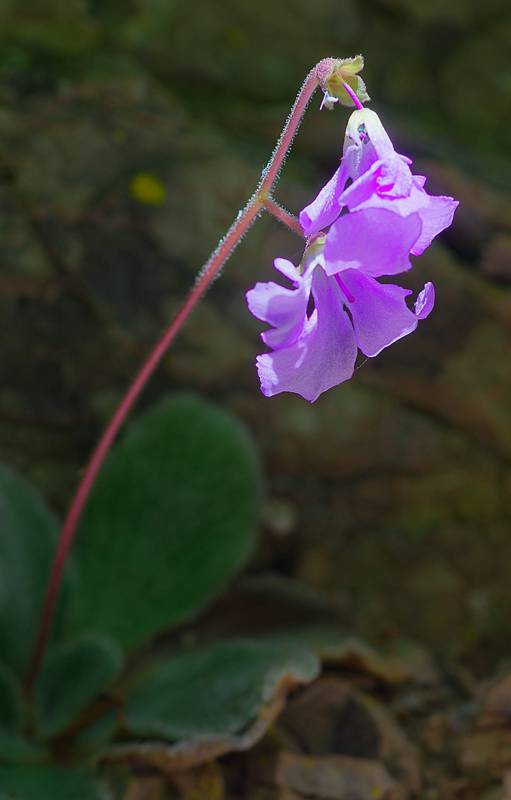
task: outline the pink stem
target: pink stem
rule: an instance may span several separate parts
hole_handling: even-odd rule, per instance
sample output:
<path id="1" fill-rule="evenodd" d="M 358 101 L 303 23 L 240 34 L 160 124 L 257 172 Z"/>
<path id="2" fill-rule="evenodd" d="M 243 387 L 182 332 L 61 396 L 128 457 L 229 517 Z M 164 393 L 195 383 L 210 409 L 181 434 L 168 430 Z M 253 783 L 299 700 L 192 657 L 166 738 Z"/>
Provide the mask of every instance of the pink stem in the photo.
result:
<path id="1" fill-rule="evenodd" d="M 303 238 L 304 233 L 299 221 L 296 217 L 281 206 L 271 198 L 267 197 L 264 202 L 264 208 L 274 217 L 283 224 L 286 225 L 289 229 Z"/>
<path id="2" fill-rule="evenodd" d="M 269 192 L 276 180 L 286 155 L 291 146 L 312 95 L 318 86 L 317 71 L 319 64 L 308 73 L 308 74 L 299 91 L 270 160 L 262 173 L 258 192 L 265 191 Z"/>
<path id="3" fill-rule="evenodd" d="M 363 109 L 364 107 L 354 90 L 345 82 L 343 81 L 344 88 L 349 95 L 353 101 L 357 109 Z"/>
<path id="4" fill-rule="evenodd" d="M 334 276 L 341 290 L 350 304 L 355 302 L 355 299 L 349 291 L 344 282 L 341 278 L 339 273 L 336 273 Z"/>
<path id="5" fill-rule="evenodd" d="M 297 131 L 307 106 L 318 84 L 315 67 L 308 75 L 298 94 L 271 158 L 264 170 L 257 190 L 221 241 L 200 273 L 197 281 L 175 317 L 142 366 L 105 429 L 89 460 L 71 503 L 61 531 L 53 561 L 34 649 L 31 660 L 26 683 L 27 692 L 31 691 L 38 674 L 47 643 L 65 564 L 83 511 L 99 471 L 120 429 L 152 374 L 193 310 L 223 266 L 266 204 L 278 206 L 269 199 L 269 195 L 276 181 L 283 162 Z"/>

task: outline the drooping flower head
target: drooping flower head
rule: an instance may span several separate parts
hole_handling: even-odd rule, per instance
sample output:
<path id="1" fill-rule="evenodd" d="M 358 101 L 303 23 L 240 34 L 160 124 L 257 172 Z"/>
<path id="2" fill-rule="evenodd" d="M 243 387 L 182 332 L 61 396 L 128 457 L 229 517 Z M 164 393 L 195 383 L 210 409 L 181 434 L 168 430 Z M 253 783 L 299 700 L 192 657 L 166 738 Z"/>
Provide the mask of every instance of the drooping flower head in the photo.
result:
<path id="1" fill-rule="evenodd" d="M 285 259 L 275 259 L 274 266 L 293 284 L 291 289 L 272 282 L 259 283 L 246 294 L 249 308 L 256 317 L 272 326 L 261 338 L 273 351 L 257 356 L 257 366 L 263 394 L 271 396 L 284 391 L 295 392 L 312 402 L 324 391 L 352 377 L 358 348 L 370 358 L 415 329 L 418 322 L 429 314 L 434 304 L 434 286 L 427 282 L 411 310 L 405 300 L 411 292 L 396 285 L 378 282 L 377 277 L 398 274 L 411 268 L 410 254 L 420 255 L 439 232 L 450 225 L 458 202 L 449 197 L 430 196 L 424 189 L 425 177 L 411 174 L 410 160 L 396 152 L 377 115 L 368 109 L 353 112 L 348 123 L 341 165 L 315 199 L 300 213 L 300 222 L 308 241 L 299 269 Z"/>
<path id="2" fill-rule="evenodd" d="M 334 223 L 330 231 L 327 258 L 334 261 L 340 247 L 333 242 L 344 240 L 343 248 L 347 246 L 346 237 L 351 243 L 351 247 L 363 257 L 361 248 L 374 249 L 385 259 L 378 274 L 396 274 L 410 268 L 409 254 L 420 255 L 429 245 L 435 236 L 451 224 L 457 202 L 450 197 L 431 196 L 424 189 L 426 177 L 412 174 L 410 168 L 411 160 L 396 152 L 376 113 L 369 109 L 353 111 L 347 126 L 341 164 L 332 177 L 312 203 L 301 212 L 300 221 L 306 237 Z M 340 214 L 348 210 L 352 216 Z"/>

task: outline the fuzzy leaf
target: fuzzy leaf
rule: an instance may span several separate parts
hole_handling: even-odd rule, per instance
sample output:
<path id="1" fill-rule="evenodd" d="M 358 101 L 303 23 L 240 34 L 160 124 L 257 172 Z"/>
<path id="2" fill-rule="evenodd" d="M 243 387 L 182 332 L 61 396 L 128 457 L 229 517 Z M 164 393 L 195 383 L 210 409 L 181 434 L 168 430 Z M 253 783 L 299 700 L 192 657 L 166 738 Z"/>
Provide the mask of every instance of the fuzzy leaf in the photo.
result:
<path id="1" fill-rule="evenodd" d="M 119 674 L 122 666 L 122 656 L 117 646 L 109 640 L 100 636 L 86 635 L 76 640 L 53 647 L 46 656 L 35 688 L 35 705 L 39 733 L 44 737 L 51 737 L 63 730 Z"/>
<path id="2" fill-rule="evenodd" d="M 128 692 L 124 721 L 127 729 L 138 736 L 157 737 L 172 740 L 199 740 L 211 737 L 233 735 L 242 731 L 257 718 L 265 704 L 270 701 L 278 687 L 312 680 L 318 673 L 318 659 L 308 651 L 281 643 L 239 639 L 221 642 L 176 655 L 154 665 L 140 677 Z"/>
<path id="3" fill-rule="evenodd" d="M 82 771 L 66 769 L 60 767 L 47 765 L 25 766 L 0 766 L 0 800 L 102 800 L 102 795 L 98 786 L 90 775 Z"/>
<path id="4" fill-rule="evenodd" d="M 35 639 L 39 613 L 42 605 L 56 534 L 56 523 L 40 497 L 29 484 L 0 464 L 0 651 L 3 662 L 18 672 L 26 670 L 31 648 Z"/>
<path id="5" fill-rule="evenodd" d="M 113 637 L 126 646 L 135 645 L 169 625 L 191 617 L 203 608 L 244 564 L 252 549 L 261 496 L 261 476 L 253 445 L 244 427 L 229 414 L 194 396 L 179 396 L 165 402 L 140 418 L 113 452 L 98 480 L 81 527 L 79 606 L 75 608 L 74 625 L 83 628 L 94 628 Z"/>

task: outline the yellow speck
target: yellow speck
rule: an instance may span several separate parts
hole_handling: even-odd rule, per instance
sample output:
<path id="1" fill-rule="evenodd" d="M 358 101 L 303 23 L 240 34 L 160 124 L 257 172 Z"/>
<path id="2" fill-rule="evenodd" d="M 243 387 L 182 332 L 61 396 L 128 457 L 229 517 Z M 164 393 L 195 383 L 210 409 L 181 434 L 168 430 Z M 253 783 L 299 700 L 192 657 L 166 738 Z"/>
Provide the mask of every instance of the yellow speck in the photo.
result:
<path id="1" fill-rule="evenodd" d="M 131 196 L 140 203 L 148 205 L 161 205 L 165 202 L 166 196 L 166 187 L 160 180 L 150 173 L 143 172 L 137 174 L 131 179 L 129 188 Z"/>
<path id="2" fill-rule="evenodd" d="M 112 135 L 112 139 L 113 138 L 115 142 L 123 144 L 127 139 L 127 131 L 121 128 L 117 128 L 113 131 Z"/>
<path id="3" fill-rule="evenodd" d="M 235 49 L 241 49 L 245 47 L 247 43 L 245 34 L 242 29 L 233 26 L 226 29 L 225 34 L 227 44 L 230 48 Z"/>

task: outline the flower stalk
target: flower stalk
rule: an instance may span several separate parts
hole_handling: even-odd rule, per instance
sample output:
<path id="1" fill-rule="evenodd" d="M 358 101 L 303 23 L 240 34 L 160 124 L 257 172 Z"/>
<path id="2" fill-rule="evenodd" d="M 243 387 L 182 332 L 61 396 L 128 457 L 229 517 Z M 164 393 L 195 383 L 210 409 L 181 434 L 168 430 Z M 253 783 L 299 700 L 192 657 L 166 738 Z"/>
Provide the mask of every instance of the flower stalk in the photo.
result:
<path id="1" fill-rule="evenodd" d="M 284 161 L 293 141 L 311 97 L 321 83 L 321 77 L 325 72 L 325 63 L 331 64 L 332 59 L 324 59 L 309 72 L 297 96 L 270 160 L 263 171 L 257 189 L 239 214 L 202 269 L 196 282 L 183 304 L 139 370 L 102 434 L 86 466 L 71 502 L 59 536 L 50 574 L 36 641 L 29 667 L 26 683 L 27 694 L 31 691 L 38 674 L 47 644 L 65 565 L 84 509 L 99 472 L 119 431 L 147 383 L 190 315 L 211 284 L 253 223 L 262 212 L 266 211 L 303 238 L 303 230 L 297 219 L 273 200 L 272 193 Z"/>

